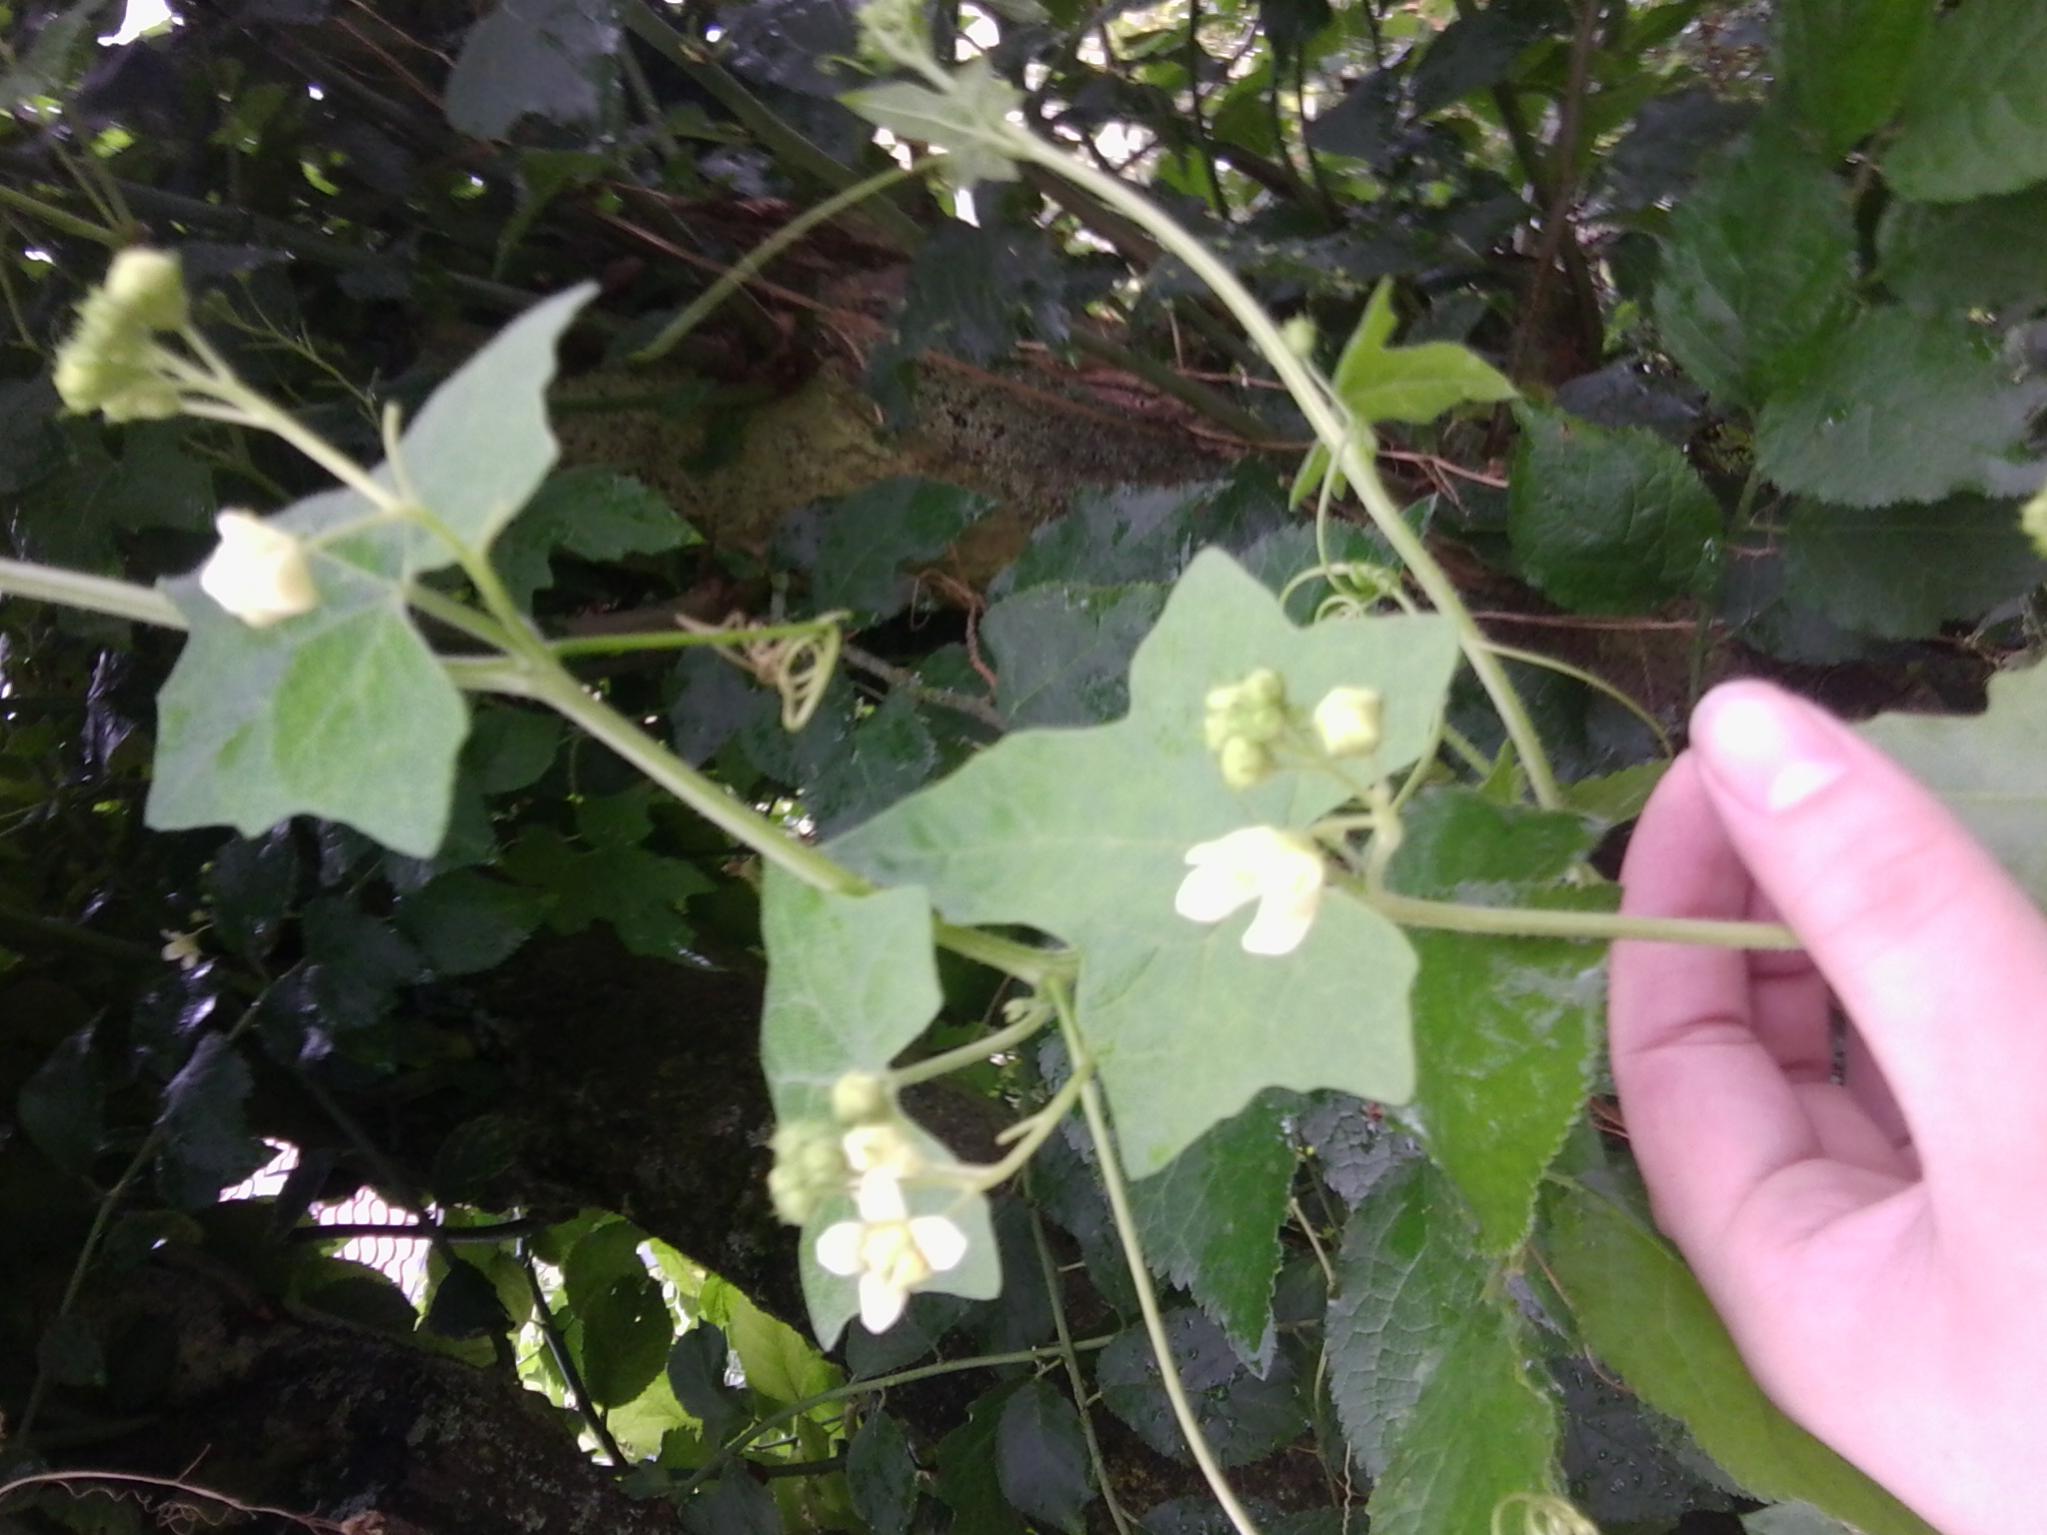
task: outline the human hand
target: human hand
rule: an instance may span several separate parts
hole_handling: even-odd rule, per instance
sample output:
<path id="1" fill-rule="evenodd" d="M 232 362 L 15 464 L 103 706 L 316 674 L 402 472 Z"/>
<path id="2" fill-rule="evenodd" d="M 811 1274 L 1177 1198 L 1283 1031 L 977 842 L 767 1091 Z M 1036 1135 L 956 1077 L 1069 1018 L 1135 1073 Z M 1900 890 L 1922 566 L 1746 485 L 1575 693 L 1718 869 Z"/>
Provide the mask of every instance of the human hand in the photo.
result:
<path id="1" fill-rule="evenodd" d="M 1611 971 L 1611 1053 L 1627 1125 L 1659 1222 L 1686 1255 L 1763 1388 L 1788 1413 L 1949 1535 L 1989 1535 L 2046 1525 L 2037 1473 L 2047 1453 L 2047 964 L 2047 921 L 1982 847 L 1908 774 L 1822 711 L 1765 684 L 1743 682 L 1715 689 L 1694 714 L 1693 741 L 1648 804 L 1626 858 L 1624 911 L 1640 915 L 1783 920 L 1805 941 L 1804 953 L 1766 954 L 1638 942 L 1616 944 Z M 1845 1082 L 1834 1075 L 1833 998 L 1848 1018 Z"/>

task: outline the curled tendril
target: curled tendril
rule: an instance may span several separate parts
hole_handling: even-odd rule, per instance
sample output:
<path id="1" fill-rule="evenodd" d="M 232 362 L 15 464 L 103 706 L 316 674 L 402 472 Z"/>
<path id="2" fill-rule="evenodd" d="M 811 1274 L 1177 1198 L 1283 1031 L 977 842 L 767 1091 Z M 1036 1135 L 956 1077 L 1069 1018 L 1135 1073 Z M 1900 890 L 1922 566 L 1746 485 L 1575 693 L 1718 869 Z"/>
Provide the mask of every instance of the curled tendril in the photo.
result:
<path id="1" fill-rule="evenodd" d="M 1491 1521 L 1491 1535 L 1599 1535 L 1598 1527 L 1568 1501 L 1554 1495 L 1523 1492 L 1510 1495 L 1495 1507 Z"/>
<path id="2" fill-rule="evenodd" d="M 815 715 L 836 668 L 844 638 L 839 625 L 848 614 L 837 612 L 822 615 L 803 633 L 759 640 L 737 639 L 731 646 L 718 646 L 718 653 L 779 693 L 783 728 L 792 733 L 802 730 Z M 691 633 L 745 635 L 755 625 L 736 612 L 717 624 L 703 623 L 678 614 L 676 622 Z"/>

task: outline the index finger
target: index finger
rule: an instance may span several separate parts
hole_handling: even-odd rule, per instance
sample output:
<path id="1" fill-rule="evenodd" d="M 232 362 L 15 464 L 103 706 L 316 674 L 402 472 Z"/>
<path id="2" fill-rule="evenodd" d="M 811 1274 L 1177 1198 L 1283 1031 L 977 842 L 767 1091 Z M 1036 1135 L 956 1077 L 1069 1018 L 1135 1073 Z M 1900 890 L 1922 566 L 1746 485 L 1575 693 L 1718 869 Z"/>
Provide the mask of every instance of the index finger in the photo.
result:
<path id="1" fill-rule="evenodd" d="M 1937 1202 L 1944 1188 L 1980 1191 L 2020 1175 L 2034 1181 L 2047 1141 L 2038 1107 L 2047 1095 L 2047 921 L 1984 849 L 1907 773 L 1822 710 L 1762 683 L 1735 683 L 1709 694 L 1694 716 L 1693 741 L 1706 791 L 1744 865 L 1802 942 L 1867 1041 L 1900 1105 Z"/>

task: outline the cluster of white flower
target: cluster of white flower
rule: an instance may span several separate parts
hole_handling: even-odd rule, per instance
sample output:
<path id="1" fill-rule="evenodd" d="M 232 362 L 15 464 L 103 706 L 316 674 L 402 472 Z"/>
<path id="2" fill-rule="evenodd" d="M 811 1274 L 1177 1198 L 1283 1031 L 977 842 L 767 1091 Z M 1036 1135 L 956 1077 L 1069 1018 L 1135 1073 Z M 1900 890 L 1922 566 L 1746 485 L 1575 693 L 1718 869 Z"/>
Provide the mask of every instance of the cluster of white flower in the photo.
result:
<path id="1" fill-rule="evenodd" d="M 858 1280 L 859 1315 L 866 1329 L 878 1335 L 899 1321 L 911 1293 L 963 1262 L 969 1242 L 957 1223 L 940 1215 L 911 1216 L 903 1185 L 928 1169 L 885 1080 L 868 1072 L 847 1072 L 833 1085 L 831 1124 L 821 1119 L 790 1122 L 776 1132 L 770 1190 L 780 1214 L 794 1224 L 807 1224 L 829 1200 L 852 1194 L 858 1218 L 832 1223 L 816 1238 L 815 1256 L 826 1272 Z"/>

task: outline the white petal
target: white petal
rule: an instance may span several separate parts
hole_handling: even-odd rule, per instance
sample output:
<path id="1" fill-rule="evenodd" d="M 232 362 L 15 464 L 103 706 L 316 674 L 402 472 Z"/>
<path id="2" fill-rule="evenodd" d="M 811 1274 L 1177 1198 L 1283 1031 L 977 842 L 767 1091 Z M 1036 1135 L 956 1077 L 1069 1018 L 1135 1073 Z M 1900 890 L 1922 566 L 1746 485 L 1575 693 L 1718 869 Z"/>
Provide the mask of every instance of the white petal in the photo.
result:
<path id="1" fill-rule="evenodd" d="M 883 1224 L 903 1221 L 908 1213 L 899 1181 L 893 1172 L 886 1169 L 877 1169 L 861 1175 L 856 1188 L 856 1204 L 862 1220 L 870 1224 Z"/>
<path id="2" fill-rule="evenodd" d="M 1291 953 L 1302 943 L 1312 926 L 1319 902 L 1319 892 L 1306 899 L 1269 898 L 1261 902 L 1257 912 L 1242 936 L 1241 945 L 1245 952 L 1256 955 L 1276 957 Z"/>
<path id="3" fill-rule="evenodd" d="M 1221 921 L 1257 897 L 1258 887 L 1254 876 L 1240 867 L 1211 862 L 1194 868 L 1185 876 L 1176 893 L 1175 910 L 1178 915 L 1194 922 L 1208 924 Z"/>
<path id="4" fill-rule="evenodd" d="M 828 1272 L 845 1277 L 859 1273 L 863 1267 L 861 1253 L 864 1234 L 863 1224 L 853 1221 L 842 1221 L 834 1224 L 818 1235 L 815 1246 L 816 1261 Z"/>
<path id="5" fill-rule="evenodd" d="M 966 1237 L 957 1225 L 944 1217 L 926 1216 L 912 1219 L 909 1224 L 912 1239 L 932 1269 L 939 1272 L 948 1271 L 958 1266 L 965 1256 L 969 1245 Z"/>
<path id="6" fill-rule="evenodd" d="M 907 1293 L 875 1273 L 862 1274 L 858 1287 L 861 1321 L 869 1332 L 877 1335 L 886 1331 L 900 1319 L 907 1302 Z"/>

